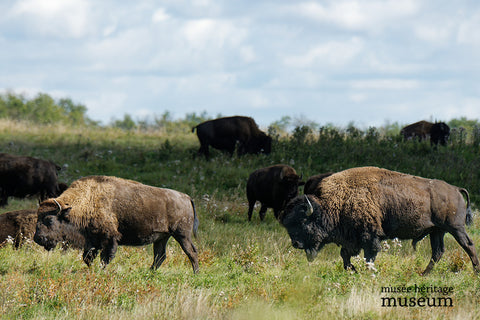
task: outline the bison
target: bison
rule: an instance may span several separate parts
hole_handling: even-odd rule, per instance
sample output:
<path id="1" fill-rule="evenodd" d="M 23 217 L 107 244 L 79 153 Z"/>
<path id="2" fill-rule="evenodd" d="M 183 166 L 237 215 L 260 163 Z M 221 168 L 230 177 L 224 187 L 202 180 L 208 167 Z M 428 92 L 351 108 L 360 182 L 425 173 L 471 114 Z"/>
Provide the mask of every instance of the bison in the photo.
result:
<path id="1" fill-rule="evenodd" d="M 325 178 L 333 174 L 333 172 L 329 172 L 325 173 L 319 174 L 309 177 L 309 178 L 305 183 L 304 190 L 304 194 L 319 194 L 321 193 L 320 186 L 321 181 Z"/>
<path id="2" fill-rule="evenodd" d="M 298 176 L 296 172 L 292 167 L 281 164 L 271 166 L 259 169 L 250 174 L 247 183 L 246 192 L 249 205 L 248 214 L 248 219 L 250 222 L 256 201 L 261 201 L 261 208 L 259 214 L 262 221 L 264 220 L 267 208 L 273 208 L 276 219 L 287 202 L 298 194 L 298 186 L 305 184 L 301 180 L 301 176 Z"/>
<path id="3" fill-rule="evenodd" d="M 431 144 L 437 145 L 439 143 L 442 145 L 446 145 L 450 134 L 450 129 L 448 125 L 442 122 L 437 122 L 433 123 L 426 121 L 420 121 L 404 127 L 400 132 L 405 140 L 416 139 L 420 141 L 430 139 Z"/>
<path id="4" fill-rule="evenodd" d="M 446 232 L 450 233 L 468 254 L 476 271 L 480 272 L 479 263 L 474 244 L 465 229 L 465 224 L 471 223 L 472 219 L 469 196 L 467 190 L 450 185 L 443 181 L 428 179 L 374 167 L 362 167 L 349 169 L 332 175 L 321 182 L 321 194 L 298 196 L 290 201 L 280 219 L 281 224 L 285 227 L 295 248 L 304 249 L 308 260 L 312 261 L 325 244 L 334 243 L 342 247 L 340 252 L 345 269 L 355 269 L 350 261 L 351 257 L 359 254 L 362 248 L 367 262 L 373 263 L 381 248 L 380 240 L 395 238 L 404 239 L 413 239 L 413 245 L 429 234 L 433 257 L 422 274 L 428 274 L 445 251 L 443 238 Z M 466 196 L 467 203 L 466 207 L 462 193 Z"/>
<path id="5" fill-rule="evenodd" d="M 25 156 L 20 156 L 3 153 L 0 153 L 0 206 L 7 206 L 9 196 L 21 198 L 38 195 L 40 202 L 50 197 L 57 197 L 62 191 L 57 181 L 57 173 L 60 167 L 51 161 Z"/>
<path id="6" fill-rule="evenodd" d="M 15 248 L 19 248 L 22 243 L 25 239 L 32 240 L 34 236 L 37 220 L 37 209 L 26 209 L 24 210 L 20 210 L 7 212 L 0 215 L 0 243 L 4 243 L 9 237 L 13 238 L 13 241 Z"/>
<path id="7" fill-rule="evenodd" d="M 88 176 L 75 181 L 61 196 L 47 200 L 41 203 L 38 209 L 38 219 L 34 241 L 48 250 L 54 249 L 58 242 L 64 241 L 78 248 L 83 248 L 83 260 L 89 267 L 101 249 L 101 262 L 106 266 L 115 256 L 118 245 L 140 246 L 153 243 L 154 259 L 151 268 L 156 270 L 166 258 L 166 244 L 170 237 L 174 238 L 180 245 L 190 260 L 195 274 L 199 270 L 197 250 L 191 240 L 192 231 L 196 237 L 199 222 L 193 201 L 188 195 L 174 190 L 154 187 L 130 180 L 106 176 Z"/>
<path id="8" fill-rule="evenodd" d="M 223 151 L 227 151 L 232 156 L 238 142 L 238 148 L 237 152 L 239 156 L 249 153 L 253 154 L 262 153 L 269 154 L 271 151 L 271 145 L 272 139 L 259 129 L 257 125 L 253 119 L 249 117 L 234 116 L 232 117 L 227 117 L 206 121 L 192 128 L 192 133 L 196 129 L 198 138 L 201 146 L 198 153 L 204 155 L 206 159 L 209 159 L 209 146 Z"/>
<path id="9" fill-rule="evenodd" d="M 440 123 L 434 123 L 431 128 L 430 133 L 430 138 L 431 144 L 438 145 L 439 143 L 444 146 L 446 145 L 450 134 L 450 129 L 448 125 L 442 122 L 438 122 Z"/>

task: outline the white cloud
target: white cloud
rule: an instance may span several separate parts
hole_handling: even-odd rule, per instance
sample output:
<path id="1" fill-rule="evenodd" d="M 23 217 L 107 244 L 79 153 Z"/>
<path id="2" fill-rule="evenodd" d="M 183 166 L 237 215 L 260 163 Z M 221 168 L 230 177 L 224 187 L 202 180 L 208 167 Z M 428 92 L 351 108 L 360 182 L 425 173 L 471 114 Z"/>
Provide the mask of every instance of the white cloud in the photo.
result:
<path id="1" fill-rule="evenodd" d="M 318 65 L 325 66 L 344 66 L 361 53 L 364 48 L 363 41 L 358 38 L 353 38 L 345 42 L 333 41 L 318 45 L 308 50 L 306 53 L 298 55 L 286 57 L 284 60 L 286 66 L 298 68 L 310 68 Z"/>
<path id="2" fill-rule="evenodd" d="M 471 16 L 461 21 L 459 24 L 457 39 L 459 43 L 469 45 L 473 45 L 478 48 L 480 45 L 480 32 L 479 34 L 480 26 L 480 11 L 476 11 L 478 12 L 473 12 Z"/>
<path id="3" fill-rule="evenodd" d="M 222 21 L 211 19 L 198 19 L 186 22 L 182 29 L 182 33 L 192 48 L 199 49 L 222 48 L 226 46 L 236 46 L 240 44 L 246 36 L 246 31 L 235 26 L 233 22 L 229 21 Z"/>
<path id="4" fill-rule="evenodd" d="M 50 36 L 66 38 L 78 38 L 84 36 L 88 33 L 90 26 L 89 16 L 90 12 L 90 6 L 88 2 L 84 0 L 50 0 L 46 1 L 28 0 L 22 0 L 16 2 L 9 13 L 9 17 L 14 20 L 21 20 L 26 28 L 28 33 L 37 34 L 44 36 Z"/>
<path id="5" fill-rule="evenodd" d="M 447 45 L 453 34 L 454 30 L 454 24 L 446 22 L 442 25 L 434 24 L 423 24 L 417 25 L 414 29 L 415 34 L 419 39 L 427 41 L 431 43 L 439 44 L 443 44 Z"/>
<path id="6" fill-rule="evenodd" d="M 167 20 L 171 17 L 165 12 L 167 11 L 163 8 L 156 9 L 152 16 L 152 21 L 155 23 L 162 22 Z"/>
<path id="7" fill-rule="evenodd" d="M 305 2 L 295 7 L 298 13 L 315 21 L 326 23 L 332 23 L 342 28 L 353 30 L 359 30 L 377 32 L 387 25 L 395 25 L 399 19 L 403 19 L 415 15 L 419 9 L 419 5 L 418 1 L 412 0 L 405 0 L 401 1 L 393 0 L 370 0 L 366 1 L 350 0 L 330 0 L 324 5 L 317 2 Z"/>
<path id="8" fill-rule="evenodd" d="M 360 89 L 381 90 L 405 90 L 418 89 L 421 85 L 419 81 L 417 80 L 393 79 L 373 79 L 371 80 L 360 80 L 351 82 L 351 87 L 354 89 Z"/>

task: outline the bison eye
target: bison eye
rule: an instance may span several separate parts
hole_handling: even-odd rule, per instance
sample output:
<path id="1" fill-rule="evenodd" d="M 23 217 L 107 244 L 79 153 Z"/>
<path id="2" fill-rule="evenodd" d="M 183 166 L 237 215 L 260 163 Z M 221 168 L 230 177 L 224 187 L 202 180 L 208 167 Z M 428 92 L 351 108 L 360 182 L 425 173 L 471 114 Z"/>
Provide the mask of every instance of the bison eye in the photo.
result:
<path id="1" fill-rule="evenodd" d="M 45 216 L 43 219 L 43 223 L 48 227 L 52 225 L 53 223 L 53 217 L 51 216 Z"/>

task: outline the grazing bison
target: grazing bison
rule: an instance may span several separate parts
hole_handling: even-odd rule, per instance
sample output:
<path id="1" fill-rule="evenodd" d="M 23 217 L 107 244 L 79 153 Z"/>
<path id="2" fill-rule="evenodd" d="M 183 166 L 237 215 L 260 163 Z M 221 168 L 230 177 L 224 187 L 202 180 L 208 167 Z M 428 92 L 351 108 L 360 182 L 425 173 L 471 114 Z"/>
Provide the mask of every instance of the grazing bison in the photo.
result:
<path id="1" fill-rule="evenodd" d="M 321 195 L 317 196 L 310 195 L 298 196 L 290 201 L 280 219 L 283 226 L 287 229 L 294 247 L 305 250 L 308 261 L 313 260 L 319 251 L 325 244 L 334 243 L 342 247 L 340 251 L 345 269 L 355 269 L 350 261 L 351 256 L 358 255 L 362 248 L 367 262 L 373 263 L 377 254 L 381 249 L 380 240 L 395 238 L 404 239 L 413 239 L 413 245 L 429 234 L 432 252 L 431 261 L 422 274 L 428 274 L 445 251 L 443 238 L 446 232 L 450 233 L 468 254 L 476 271 L 480 271 L 479 262 L 473 242 L 466 232 L 465 223 L 469 224 L 472 220 L 469 195 L 465 189 L 450 185 L 443 181 L 428 179 L 373 167 L 365 167 L 346 170 L 332 175 L 321 182 Z M 467 201 L 466 207 L 462 193 L 466 195 Z"/>
<path id="2" fill-rule="evenodd" d="M 6 206 L 8 203 L 8 197 L 12 196 L 14 197 L 21 198 L 38 195 L 40 202 L 50 197 L 58 196 L 62 191 L 57 182 L 57 172 L 61 168 L 51 161 L 44 160 L 26 156 L 22 156 L 0 153 L 0 206 Z"/>
<path id="3" fill-rule="evenodd" d="M 431 128 L 430 133 L 430 138 L 431 144 L 439 145 L 437 144 L 439 143 L 444 146 L 446 145 L 450 134 L 450 129 L 448 125 L 442 122 L 438 122 L 440 123 L 434 123 Z"/>
<path id="4" fill-rule="evenodd" d="M 320 185 L 321 181 L 325 178 L 328 177 L 334 173 L 332 172 L 328 172 L 326 173 L 318 174 L 310 177 L 306 182 L 304 188 L 304 194 L 312 194 L 316 195 L 316 194 L 320 195 L 321 194 Z"/>
<path id="5" fill-rule="evenodd" d="M 402 128 L 400 132 L 403 136 L 405 140 L 415 139 L 416 138 L 420 141 L 430 139 L 431 144 L 437 145 L 439 143 L 443 145 L 446 145 L 450 132 L 450 128 L 445 123 L 441 122 L 437 122 L 433 123 L 425 121 L 420 121 Z"/>
<path id="6" fill-rule="evenodd" d="M 280 164 L 264 168 L 259 169 L 251 173 L 247 182 L 246 192 L 249 205 L 248 214 L 248 220 L 251 221 L 252 214 L 256 201 L 261 201 L 261 208 L 259 214 L 262 221 L 264 220 L 267 208 L 273 208 L 276 219 L 282 209 L 283 210 L 286 203 L 298 194 L 298 186 L 305 184 L 301 180 L 301 178 L 292 167 Z"/>
<path id="7" fill-rule="evenodd" d="M 166 257 L 166 244 L 171 236 L 178 241 L 191 262 L 194 273 L 198 271 L 198 262 L 197 251 L 191 240 L 192 230 L 195 236 L 198 228 L 198 220 L 192 199 L 186 194 L 174 190 L 153 187 L 129 180 L 114 177 L 102 176 L 88 176 L 75 181 L 60 197 L 47 200 L 41 203 L 38 209 L 38 219 L 34 241 L 48 250 L 52 249 L 61 241 L 65 241 L 75 247 L 83 248 L 83 260 L 89 267 L 101 249 L 101 260 L 105 266 L 114 258 L 118 245 L 140 246 L 153 243 L 154 259 L 151 269 L 156 269 L 162 264 Z"/>
<path id="8" fill-rule="evenodd" d="M 209 158 L 209 146 L 229 153 L 233 155 L 235 148 L 238 142 L 238 148 L 237 152 L 239 156 L 249 153 L 255 154 L 262 152 L 268 155 L 271 151 L 271 143 L 272 139 L 259 129 L 257 125 L 253 119 L 249 117 L 234 116 L 232 117 L 227 117 L 206 121 L 192 128 L 192 133 L 197 129 L 197 134 L 200 144 L 199 154 L 204 154 L 207 159 Z"/>
<path id="9" fill-rule="evenodd" d="M 37 209 L 28 209 L 26 210 L 22 210 L 7 212 L 0 215 L 0 243 L 4 243 L 7 239 L 9 237 L 13 238 L 15 248 L 19 247 L 25 239 L 32 240 L 34 236 L 37 219 Z"/>

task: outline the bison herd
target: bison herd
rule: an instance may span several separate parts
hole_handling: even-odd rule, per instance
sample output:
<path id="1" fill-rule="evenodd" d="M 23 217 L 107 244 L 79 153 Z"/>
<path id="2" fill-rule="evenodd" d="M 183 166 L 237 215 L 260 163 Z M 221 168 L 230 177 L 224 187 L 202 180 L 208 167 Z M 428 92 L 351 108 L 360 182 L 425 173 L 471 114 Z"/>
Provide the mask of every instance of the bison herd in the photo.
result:
<path id="1" fill-rule="evenodd" d="M 465 226 L 473 221 L 468 191 L 439 180 L 429 179 L 375 167 L 362 167 L 314 175 L 303 181 L 294 168 L 282 163 L 252 171 L 246 182 L 246 197 L 248 201 L 248 220 L 250 221 L 257 201 L 261 203 L 259 215 L 263 221 L 268 208 L 272 208 L 276 219 L 287 231 L 293 247 L 304 250 L 308 260 L 312 261 L 326 244 L 334 243 L 341 247 L 340 253 L 345 269 L 355 270 L 350 258 L 363 250 L 366 263 L 373 263 L 384 239 L 411 239 L 414 249 L 417 242 L 429 235 L 432 253 L 431 260 L 422 274 L 428 274 L 445 251 L 444 235 L 449 232 L 469 256 L 475 271 L 480 272 L 480 265 L 473 242 L 466 232 Z M 145 185 L 135 181 L 109 176 L 89 176 L 78 179 L 69 186 L 57 181 L 59 166 L 52 162 L 34 158 L 0 154 L 0 205 L 5 206 L 10 196 L 16 197 L 39 196 L 39 209 L 12 211 L 0 215 L 0 240 L 12 237 L 17 248 L 24 238 L 31 239 L 49 251 L 62 242 L 83 251 L 83 260 L 89 267 L 99 253 L 104 267 L 114 258 L 119 245 L 138 246 L 153 244 L 153 257 L 152 269 L 158 268 L 166 259 L 166 245 L 171 236 L 177 241 L 190 260 L 194 274 L 199 270 L 198 253 L 191 237 L 197 234 L 199 222 L 192 197 L 178 191 Z M 253 119 L 246 117 L 229 117 L 204 122 L 195 127 L 201 146 L 198 152 L 209 158 L 209 146 L 232 153 L 237 149 L 238 155 L 249 153 L 271 153 L 271 138 L 259 130 Z M 421 121 L 401 130 L 405 138 L 431 139 L 431 143 L 447 143 L 449 128 L 444 124 Z M 303 186 L 303 195 L 299 195 L 299 186 Z"/>

